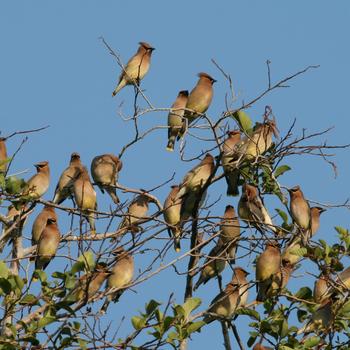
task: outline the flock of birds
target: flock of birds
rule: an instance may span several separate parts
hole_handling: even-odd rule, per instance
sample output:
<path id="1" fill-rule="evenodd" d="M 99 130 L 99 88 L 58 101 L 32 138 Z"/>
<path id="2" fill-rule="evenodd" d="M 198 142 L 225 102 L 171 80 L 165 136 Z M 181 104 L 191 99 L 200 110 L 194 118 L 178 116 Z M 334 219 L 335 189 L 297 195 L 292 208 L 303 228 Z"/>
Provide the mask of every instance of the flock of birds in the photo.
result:
<path id="1" fill-rule="evenodd" d="M 279 136 L 275 120 L 264 119 L 262 123 L 257 123 L 249 134 L 236 130 L 229 131 L 226 138 L 220 147 L 220 154 L 216 159 L 208 152 L 201 162 L 187 173 L 180 184 L 173 186 L 165 201 L 163 210 L 164 220 L 173 239 L 175 250 L 179 251 L 185 223 L 190 220 L 205 198 L 205 194 L 217 166 L 221 164 L 227 184 L 227 195 L 238 196 L 242 185 L 241 196 L 238 202 L 237 213 L 232 205 L 227 205 L 223 218 L 219 224 L 220 229 L 217 243 L 210 252 L 200 271 L 200 275 L 194 289 L 198 288 L 223 271 L 228 262 L 234 263 L 238 244 L 240 237 L 241 220 L 258 230 L 266 241 L 265 250 L 257 257 L 256 264 L 257 301 L 263 301 L 279 294 L 287 284 L 291 274 L 301 257 L 295 251 L 308 245 L 309 241 L 316 233 L 320 224 L 320 216 L 324 209 L 319 207 L 310 207 L 299 186 L 289 189 L 290 201 L 290 213 L 293 220 L 295 233 L 282 251 L 277 239 L 280 233 L 280 228 L 274 224 L 264 204 L 258 188 L 253 184 L 242 181 L 241 170 L 242 164 L 252 163 L 271 148 L 274 136 Z M 208 73 L 199 73 L 199 80 L 191 92 L 180 91 L 168 114 L 168 135 L 167 150 L 174 151 L 175 140 L 181 139 L 190 124 L 205 113 L 211 104 L 215 80 Z M 103 263 L 97 264 L 93 274 L 83 276 L 70 296 L 72 302 L 93 296 L 107 279 L 107 287 L 115 292 L 107 294 L 107 299 L 102 309 L 106 311 L 109 301 L 118 299 L 121 293 L 132 281 L 134 273 L 134 261 L 132 255 L 120 247 L 115 252 L 115 264 L 109 268 Z M 96 233 L 95 222 L 96 194 L 87 169 L 82 163 L 78 153 L 72 153 L 69 166 L 62 172 L 57 185 L 52 203 L 58 205 L 68 198 L 73 198 L 77 207 L 88 220 L 92 235 Z M 37 246 L 35 257 L 35 269 L 45 269 L 54 257 L 60 244 L 61 236 L 57 224 L 57 217 L 54 207 L 48 204 L 42 210 L 34 221 L 32 229 L 32 244 Z M 247 279 L 247 271 L 241 267 L 235 267 L 232 279 L 221 293 L 212 301 L 204 320 L 210 322 L 219 316 L 226 318 L 232 317 L 238 308 L 246 304 L 249 286 Z M 122 161 L 114 154 L 104 154 L 93 158 L 91 165 L 91 174 L 95 185 L 99 187 L 102 193 L 107 192 L 115 204 L 120 203 L 116 190 L 119 173 L 122 169 Z M 146 42 L 141 42 L 137 52 L 128 62 L 120 75 L 118 84 L 113 93 L 114 97 L 125 85 L 133 85 L 137 87 L 149 69 L 151 57 L 154 48 Z M 118 228 L 135 234 L 140 230 L 139 226 L 146 217 L 152 197 L 145 193 L 137 196 L 130 204 Z M 49 162 L 44 161 L 34 164 L 38 172 L 27 181 L 22 194 L 31 202 L 43 197 L 50 185 Z M 326 314 L 330 314 L 330 295 L 333 291 L 326 276 L 322 276 L 316 281 L 314 294 L 316 302 L 321 304 L 319 316 L 313 315 L 325 327 Z M 0 139 L 0 172 L 7 174 L 7 156 L 5 139 Z M 337 281 L 350 289 L 350 268 L 337 276 Z M 7 217 L 13 218 L 20 215 L 22 208 L 11 205 Z M 270 349 L 258 343 L 254 349 Z M 273 238 L 268 238 L 267 233 L 271 233 Z M 309 329 L 315 322 L 308 325 Z"/>

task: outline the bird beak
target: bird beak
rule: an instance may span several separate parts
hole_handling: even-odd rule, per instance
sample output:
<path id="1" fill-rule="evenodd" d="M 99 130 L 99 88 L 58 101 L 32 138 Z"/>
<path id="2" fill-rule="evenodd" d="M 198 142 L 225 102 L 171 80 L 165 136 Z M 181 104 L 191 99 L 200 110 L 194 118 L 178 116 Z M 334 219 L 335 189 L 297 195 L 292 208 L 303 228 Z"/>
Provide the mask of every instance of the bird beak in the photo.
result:
<path id="1" fill-rule="evenodd" d="M 152 51 L 154 51 L 156 49 L 152 47 L 152 48 L 149 49 Z"/>
<path id="2" fill-rule="evenodd" d="M 213 79 L 212 78 L 212 82 L 213 84 L 217 82 L 217 80 Z"/>

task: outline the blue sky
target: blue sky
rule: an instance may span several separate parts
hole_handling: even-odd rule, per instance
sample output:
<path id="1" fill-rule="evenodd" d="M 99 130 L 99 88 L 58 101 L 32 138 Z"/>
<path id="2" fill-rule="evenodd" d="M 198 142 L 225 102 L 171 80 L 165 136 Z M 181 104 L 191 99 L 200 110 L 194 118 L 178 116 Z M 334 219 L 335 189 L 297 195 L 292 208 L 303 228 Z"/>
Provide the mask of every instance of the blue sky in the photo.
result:
<path id="1" fill-rule="evenodd" d="M 27 178 L 34 172 L 33 163 L 43 160 L 50 160 L 52 175 L 52 184 L 45 198 L 51 200 L 59 174 L 66 166 L 73 150 L 79 152 L 88 167 L 93 157 L 103 153 L 118 153 L 123 145 L 133 137 L 132 126 L 122 121 L 117 113 L 121 102 L 125 115 L 132 113 L 133 89 L 128 86 L 112 100 L 111 93 L 121 70 L 98 38 L 102 36 L 120 54 L 125 63 L 135 51 L 139 41 L 148 41 L 156 48 L 149 73 L 142 83 L 145 93 L 156 107 L 170 107 L 179 90 L 192 89 L 198 72 L 205 71 L 217 79 L 213 102 L 207 113 L 214 121 L 225 108 L 224 97 L 228 89 L 227 82 L 211 62 L 212 57 L 231 75 L 235 90 L 239 95 L 235 108 L 257 95 L 267 87 L 266 59 L 270 60 L 273 81 L 283 78 L 309 65 L 320 65 L 320 69 L 312 70 L 292 81 L 289 88 L 274 91 L 248 111 L 254 120 L 260 120 L 265 105 L 272 106 L 281 135 L 285 134 L 293 119 L 297 118 L 296 131 L 300 133 L 303 127 L 313 133 L 331 126 L 335 127 L 325 138 L 329 144 L 344 144 L 349 142 L 348 100 L 350 51 L 348 43 L 350 4 L 347 0 L 332 3 L 320 0 L 298 1 L 252 1 L 188 2 L 181 0 L 176 2 L 156 1 L 142 2 L 112 1 L 41 1 L 29 2 L 21 1 L 1 2 L 0 7 L 0 40 L 1 44 L 0 85 L 0 131 L 5 135 L 17 130 L 22 130 L 51 125 L 45 132 L 32 134 L 13 164 L 13 172 L 28 169 Z M 176 172 L 174 182 L 179 182 L 187 170 L 196 164 L 181 163 L 178 152 L 171 153 L 165 152 L 166 130 L 157 130 L 125 154 L 120 180 L 125 187 L 150 188 L 169 178 Z M 349 150 L 338 150 L 335 159 L 339 174 L 335 180 L 331 168 L 321 159 L 293 157 L 289 163 L 293 170 L 282 179 L 285 186 L 301 185 L 307 198 L 325 203 L 340 203 L 349 197 Z M 113 309 L 118 315 L 134 315 L 150 297 L 166 303 L 170 291 L 175 290 L 176 301 L 182 302 L 185 277 L 178 278 L 169 271 L 134 289 L 138 293 L 127 292 Z M 333 228 L 336 224 L 348 227 L 348 211 L 344 209 L 331 209 L 324 214 L 319 236 L 331 242 L 335 236 Z M 195 337 L 189 348 L 212 348 L 223 342 L 220 327 L 214 324 Z M 142 131 L 156 125 L 166 125 L 166 112 L 145 114 L 140 123 Z M 217 293 L 216 283 L 212 281 L 197 293 L 207 304 Z M 188 157 L 205 148 L 204 144 L 192 138 L 188 140 Z M 237 200 L 224 197 L 214 210 L 221 214 L 226 204 L 237 205 Z M 226 190 L 222 181 L 211 189 L 210 195 L 213 199 Z M 99 208 L 109 208 L 109 198 L 98 192 Z M 10 154 L 18 147 L 21 137 L 10 139 L 8 146 Z M 168 192 L 167 186 L 156 193 L 163 202 Z M 291 281 L 291 288 L 301 284 L 299 279 Z M 141 267 L 146 259 L 141 255 L 137 260 Z M 69 226 L 62 217 L 62 232 Z M 229 282 L 230 273 L 224 274 L 224 281 Z M 247 320 L 243 318 L 237 323 L 245 325 Z M 115 321 L 113 315 L 107 315 L 106 319 Z M 127 332 L 128 324 L 121 332 Z M 121 195 L 125 201 L 129 196 Z"/>

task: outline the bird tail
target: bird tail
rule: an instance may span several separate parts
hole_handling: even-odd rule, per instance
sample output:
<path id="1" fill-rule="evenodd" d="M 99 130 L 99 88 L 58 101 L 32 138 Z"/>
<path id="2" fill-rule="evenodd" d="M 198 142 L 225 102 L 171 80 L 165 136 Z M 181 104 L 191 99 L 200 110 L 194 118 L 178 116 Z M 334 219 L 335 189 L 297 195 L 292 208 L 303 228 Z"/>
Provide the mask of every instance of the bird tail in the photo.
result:
<path id="1" fill-rule="evenodd" d="M 203 283 L 204 283 L 204 280 L 202 274 L 193 288 L 194 291 L 198 289 L 199 286 Z"/>
<path id="2" fill-rule="evenodd" d="M 110 303 L 110 301 L 107 297 L 106 299 L 100 310 L 101 315 L 102 314 L 105 314 L 107 310 Z"/>
<path id="3" fill-rule="evenodd" d="M 168 151 L 172 152 L 174 151 L 175 139 L 176 139 L 174 135 L 173 135 L 169 137 L 168 142 L 166 149 Z"/>
<path id="4" fill-rule="evenodd" d="M 115 204 L 119 204 L 120 202 L 120 201 L 116 193 L 116 189 L 113 187 L 107 187 L 106 189 L 108 193 L 112 199 Z"/>
<path id="5" fill-rule="evenodd" d="M 123 78 L 119 83 L 118 85 L 112 93 L 112 97 L 116 96 L 116 95 L 126 84 L 126 82 Z"/>
<path id="6" fill-rule="evenodd" d="M 239 170 L 235 170 L 233 171 L 225 174 L 225 176 L 227 184 L 227 195 L 230 196 L 238 196 L 239 194 L 238 183 L 240 174 Z"/>
<path id="7" fill-rule="evenodd" d="M 181 248 L 180 241 L 180 237 L 175 237 L 174 240 L 174 247 L 176 252 L 180 252 Z"/>

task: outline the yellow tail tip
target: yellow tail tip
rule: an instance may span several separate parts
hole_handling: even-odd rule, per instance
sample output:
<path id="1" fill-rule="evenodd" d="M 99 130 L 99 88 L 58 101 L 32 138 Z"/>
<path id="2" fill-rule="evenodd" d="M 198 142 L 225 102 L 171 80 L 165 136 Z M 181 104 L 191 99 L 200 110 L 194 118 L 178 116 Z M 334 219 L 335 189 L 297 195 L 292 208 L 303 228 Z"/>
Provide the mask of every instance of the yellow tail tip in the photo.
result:
<path id="1" fill-rule="evenodd" d="M 172 152 L 174 151 L 174 148 L 167 146 L 166 149 L 167 151 Z"/>
<path id="2" fill-rule="evenodd" d="M 181 251 L 181 248 L 180 247 L 176 247 L 175 250 L 177 253 Z"/>

